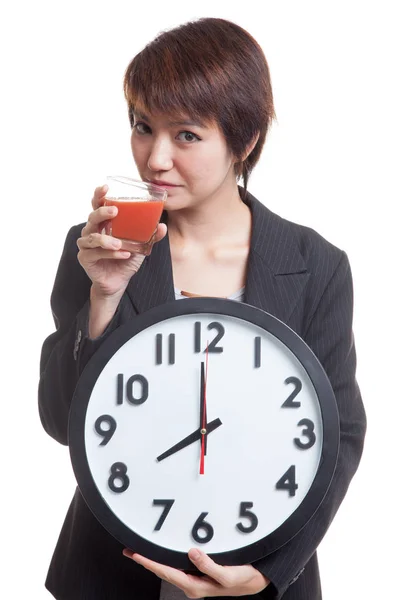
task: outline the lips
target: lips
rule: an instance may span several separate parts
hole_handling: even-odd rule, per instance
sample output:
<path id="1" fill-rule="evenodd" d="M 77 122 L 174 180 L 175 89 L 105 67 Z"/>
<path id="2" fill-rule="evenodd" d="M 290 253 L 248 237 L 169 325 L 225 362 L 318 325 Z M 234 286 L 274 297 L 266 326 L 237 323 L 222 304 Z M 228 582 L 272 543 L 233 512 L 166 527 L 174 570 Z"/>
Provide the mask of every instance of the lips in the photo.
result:
<path id="1" fill-rule="evenodd" d="M 161 187 L 180 187 L 180 186 L 166 181 L 158 180 L 149 180 L 149 182 L 155 185 L 157 185 Z"/>

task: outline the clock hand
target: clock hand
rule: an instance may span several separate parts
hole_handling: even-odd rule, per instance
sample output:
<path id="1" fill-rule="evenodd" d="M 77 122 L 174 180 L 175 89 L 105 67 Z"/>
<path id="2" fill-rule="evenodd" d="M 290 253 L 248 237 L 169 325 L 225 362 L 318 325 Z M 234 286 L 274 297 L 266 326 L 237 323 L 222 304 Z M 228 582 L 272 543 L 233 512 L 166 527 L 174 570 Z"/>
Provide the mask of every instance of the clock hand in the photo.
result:
<path id="1" fill-rule="evenodd" d="M 201 452 L 200 473 L 204 470 L 204 455 L 206 454 L 205 425 L 207 421 L 206 412 L 206 383 L 204 362 L 201 362 L 200 392 L 200 405 L 199 424 L 200 434 L 201 432 L 200 443 Z M 203 462 L 203 467 L 201 466 Z"/>
<path id="2" fill-rule="evenodd" d="M 196 429 L 195 431 L 176 444 L 166 451 L 157 457 L 157 461 L 159 462 L 170 456 L 200 439 L 201 439 L 202 435 L 199 429 Z M 207 429 L 208 433 L 210 433 L 222 425 L 222 421 L 218 418 L 207 424 Z"/>
<path id="3" fill-rule="evenodd" d="M 199 429 L 201 430 L 203 426 L 204 410 L 205 388 L 205 377 L 204 362 L 201 362 L 200 391 L 200 404 L 199 425 Z"/>
<path id="4" fill-rule="evenodd" d="M 200 461 L 200 465 L 199 472 L 202 476 L 204 473 L 204 458 L 206 454 L 207 432 L 206 426 L 207 424 L 207 413 L 206 394 L 206 390 L 208 367 L 208 342 L 207 344 L 206 351 L 207 369 L 205 374 L 204 371 L 204 360 L 201 364 L 201 391 L 200 414 L 200 428 L 201 438 Z"/>
<path id="5" fill-rule="evenodd" d="M 200 405 L 200 431 L 202 435 L 201 439 L 200 460 L 200 474 L 204 474 L 204 458 L 207 453 L 207 432 L 206 428 L 207 418 L 207 409 L 206 394 L 207 386 L 208 364 L 208 342 L 207 340 L 206 353 L 206 370 L 204 374 L 204 362 L 201 363 L 201 369 L 200 396 L 201 400 Z"/>
<path id="6" fill-rule="evenodd" d="M 208 368 L 208 342 L 207 340 L 206 355 L 205 377 L 204 388 L 204 429 L 207 422 L 207 390 Z M 207 453 L 207 432 L 204 437 L 204 455 L 208 454 Z"/>

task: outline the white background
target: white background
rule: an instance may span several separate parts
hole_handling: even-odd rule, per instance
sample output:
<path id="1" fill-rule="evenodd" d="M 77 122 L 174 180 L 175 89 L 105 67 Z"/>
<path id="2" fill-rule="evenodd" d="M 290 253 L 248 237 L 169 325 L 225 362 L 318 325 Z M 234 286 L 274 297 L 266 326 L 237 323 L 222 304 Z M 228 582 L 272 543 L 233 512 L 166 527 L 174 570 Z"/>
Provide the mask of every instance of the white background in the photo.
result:
<path id="1" fill-rule="evenodd" d="M 110 172 L 136 176 L 129 149 L 129 127 L 122 91 L 123 72 L 131 58 L 160 31 L 201 16 L 221 16 L 244 26 L 262 45 L 270 65 L 278 122 L 271 132 L 262 159 L 250 181 L 249 190 L 275 212 L 291 220 L 311 226 L 348 254 L 352 266 L 355 291 L 355 332 L 358 354 L 358 378 L 363 394 L 369 425 L 363 460 L 341 508 L 319 549 L 324 600 L 393 597 L 397 594 L 398 560 L 389 546 L 399 540 L 398 461 L 399 382 L 398 371 L 398 226 L 394 211 L 399 198 L 399 25 L 397 0 L 276 1 L 228 3 L 204 0 L 197 7 L 189 2 L 79 1 L 9 1 L 2 3 L 0 41 L 2 101 L 0 120 L 2 210 L 2 401 L 1 454 L 2 472 L 1 555 L 2 572 L 0 594 L 9 600 L 26 598 L 44 600 L 50 597 L 43 587 L 44 576 L 75 486 L 67 450 L 46 435 L 39 422 L 36 394 L 41 343 L 54 327 L 48 302 L 64 239 L 69 227 L 86 219 L 93 190 Z"/>

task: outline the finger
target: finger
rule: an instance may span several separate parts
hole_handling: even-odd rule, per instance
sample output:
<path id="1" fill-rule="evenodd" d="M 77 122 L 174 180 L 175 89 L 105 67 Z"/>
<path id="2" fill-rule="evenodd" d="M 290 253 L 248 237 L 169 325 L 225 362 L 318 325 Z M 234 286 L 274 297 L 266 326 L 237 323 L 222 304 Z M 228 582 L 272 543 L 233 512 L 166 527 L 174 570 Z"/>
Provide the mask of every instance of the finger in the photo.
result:
<path id="1" fill-rule="evenodd" d="M 131 551 L 124 550 L 123 554 L 136 562 L 159 577 L 180 588 L 183 589 L 188 585 L 189 577 L 188 575 L 181 571 L 172 567 L 155 562 Z"/>
<path id="2" fill-rule="evenodd" d="M 167 233 L 167 225 L 163 223 L 159 223 L 154 237 L 154 243 L 161 241 L 166 235 Z"/>
<path id="3" fill-rule="evenodd" d="M 207 554 L 196 548 L 192 548 L 189 552 L 189 557 L 192 562 L 198 569 L 198 570 L 207 575 L 218 583 L 224 586 L 231 586 L 233 582 L 232 579 L 232 573 L 229 572 L 229 568 L 216 564 Z"/>
<path id="4" fill-rule="evenodd" d="M 87 223 L 82 230 L 81 235 L 83 236 L 87 235 L 92 232 L 99 232 L 99 229 L 101 229 L 105 222 L 114 218 L 118 213 L 118 208 L 114 206 L 102 206 L 95 210 L 89 214 Z"/>
<path id="5" fill-rule="evenodd" d="M 185 573 L 179 570 L 155 562 L 129 550 L 125 549 L 123 554 L 149 570 L 162 579 L 181 589 L 190 598 L 200 598 L 226 595 L 226 591 L 216 582 L 206 576 L 202 577 Z"/>
<path id="6" fill-rule="evenodd" d="M 94 195 L 92 199 L 92 206 L 95 211 L 98 208 L 103 205 L 105 196 L 106 196 L 108 189 L 109 189 L 107 185 L 102 185 L 104 186 L 97 187 L 94 192 Z"/>
<path id="7" fill-rule="evenodd" d="M 122 244 L 120 240 L 109 235 L 93 232 L 78 238 L 77 243 L 78 248 L 81 250 L 87 249 L 102 248 L 106 250 L 117 250 L 121 249 Z"/>
<path id="8" fill-rule="evenodd" d="M 112 259 L 128 259 L 133 255 L 129 252 L 124 250 L 116 251 L 105 250 L 100 248 L 95 249 L 85 250 L 80 250 L 77 256 L 79 261 L 81 265 L 87 267 L 94 264 L 99 261 L 105 259 L 107 260 Z"/>

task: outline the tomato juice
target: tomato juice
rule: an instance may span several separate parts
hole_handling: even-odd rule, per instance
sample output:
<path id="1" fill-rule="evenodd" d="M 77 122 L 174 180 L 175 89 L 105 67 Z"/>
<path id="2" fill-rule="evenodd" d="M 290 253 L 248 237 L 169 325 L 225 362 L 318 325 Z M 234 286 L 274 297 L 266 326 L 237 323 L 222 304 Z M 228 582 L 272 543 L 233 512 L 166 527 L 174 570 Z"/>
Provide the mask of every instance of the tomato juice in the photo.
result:
<path id="1" fill-rule="evenodd" d="M 112 198 L 106 198 L 105 205 L 110 206 L 115 206 L 119 209 L 117 216 L 110 220 L 110 232 L 113 237 L 139 242 L 148 242 L 153 235 L 159 222 L 164 206 L 164 202 L 159 200 L 147 200 L 137 199 L 127 200 Z"/>

